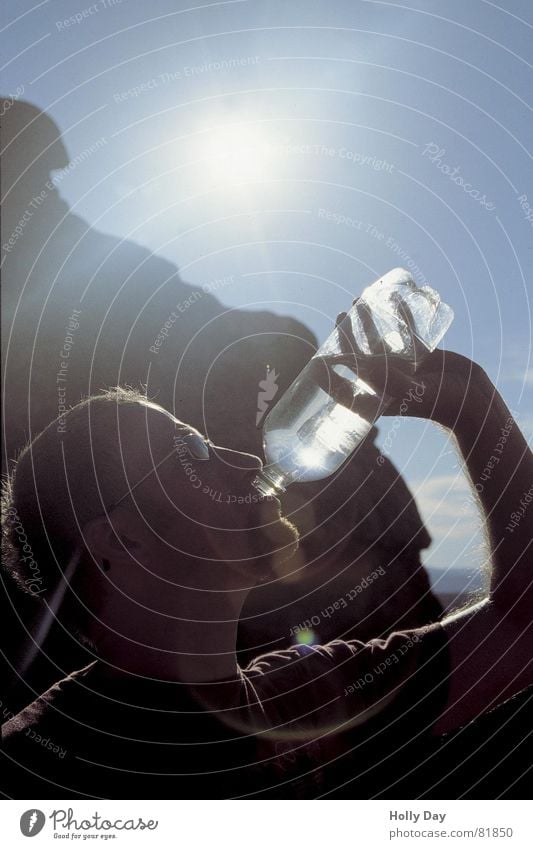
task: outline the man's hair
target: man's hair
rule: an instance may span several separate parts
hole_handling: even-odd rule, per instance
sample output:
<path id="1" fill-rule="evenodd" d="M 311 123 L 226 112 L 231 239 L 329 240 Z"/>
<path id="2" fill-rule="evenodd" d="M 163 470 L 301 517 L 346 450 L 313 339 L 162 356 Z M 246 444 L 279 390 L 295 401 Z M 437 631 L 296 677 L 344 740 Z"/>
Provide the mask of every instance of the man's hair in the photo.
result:
<path id="1" fill-rule="evenodd" d="M 129 491 L 130 484 L 125 470 L 122 440 L 125 434 L 119 423 L 119 411 L 126 405 L 148 405 L 146 396 L 132 389 L 118 387 L 82 401 L 53 422 L 24 448 L 19 457 L 14 471 L 4 482 L 2 488 L 2 562 L 4 568 L 21 589 L 43 599 L 50 598 L 62 583 L 67 582 L 63 617 L 82 632 L 83 606 L 77 598 L 77 580 L 70 581 L 67 568 L 78 552 L 83 559 L 89 556 L 83 545 L 82 530 L 88 521 L 104 514 Z"/>

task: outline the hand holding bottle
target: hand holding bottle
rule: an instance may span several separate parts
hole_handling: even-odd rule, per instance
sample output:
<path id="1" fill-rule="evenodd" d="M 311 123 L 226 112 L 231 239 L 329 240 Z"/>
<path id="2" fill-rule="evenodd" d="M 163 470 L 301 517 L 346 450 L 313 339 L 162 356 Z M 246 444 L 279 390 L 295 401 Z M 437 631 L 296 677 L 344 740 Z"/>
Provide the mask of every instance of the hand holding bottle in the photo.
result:
<path id="1" fill-rule="evenodd" d="M 380 415 L 386 411 L 393 413 L 403 403 L 404 391 L 414 393 L 418 415 L 423 404 L 420 367 L 442 338 L 453 318 L 453 310 L 441 301 L 439 294 L 428 286 L 418 287 L 405 269 L 394 269 L 365 289 L 348 313 L 338 315 L 336 328 L 266 417 L 263 426 L 265 456 L 267 463 L 253 483 L 263 495 L 282 492 L 293 481 L 317 480 L 331 475 L 365 438 Z"/>
<path id="2" fill-rule="evenodd" d="M 337 317 L 335 331 L 337 354 L 318 354 L 312 361 L 315 380 L 336 402 L 351 410 L 357 403 L 358 411 L 371 421 L 384 414 L 397 395 L 407 388 L 407 382 L 402 378 L 415 372 L 415 364 L 394 352 L 391 345 L 380 333 L 367 306 L 359 297 L 353 300 L 353 307 L 357 306 L 367 350 L 363 351 L 354 334 L 352 319 L 348 313 L 342 311 Z M 398 300 L 397 309 L 407 326 L 411 326 L 412 318 L 408 305 Z M 354 378 L 371 388 L 372 394 L 360 397 L 354 394 Z M 342 375 L 340 367 L 348 368 L 354 375 L 350 378 Z"/>
<path id="3" fill-rule="evenodd" d="M 364 318 L 365 332 L 372 349 L 372 354 L 365 354 L 356 342 L 351 323 L 344 312 L 337 315 L 336 330 L 340 353 L 314 358 L 315 378 L 321 387 L 337 402 L 351 410 L 354 404 L 353 381 L 337 373 L 334 367 L 341 365 L 347 367 L 361 380 L 373 389 L 376 395 L 356 400 L 360 410 L 362 399 L 368 406 L 368 415 L 376 418 L 380 414 L 394 416 L 399 414 L 431 420 L 449 426 L 459 415 L 469 389 L 478 376 L 479 366 L 467 358 L 449 351 L 437 350 L 430 353 L 425 351 L 423 361 L 418 364 L 404 359 L 391 351 L 390 346 L 379 334 L 370 312 L 362 305 L 359 312 Z M 398 309 L 409 327 L 412 323 L 412 317 L 408 305 L 398 302 Z M 359 299 L 355 299 L 352 304 L 357 305 Z"/>

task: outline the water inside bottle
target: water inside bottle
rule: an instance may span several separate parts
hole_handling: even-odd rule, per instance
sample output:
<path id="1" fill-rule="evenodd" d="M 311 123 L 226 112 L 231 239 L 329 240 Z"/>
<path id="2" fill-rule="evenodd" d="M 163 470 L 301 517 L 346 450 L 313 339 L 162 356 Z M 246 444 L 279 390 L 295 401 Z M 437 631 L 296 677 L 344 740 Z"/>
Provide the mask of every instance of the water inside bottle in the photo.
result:
<path id="1" fill-rule="evenodd" d="M 369 409 L 377 411 L 380 399 L 372 389 L 361 380 L 355 379 L 352 371 L 341 365 L 334 366 L 339 376 L 349 378 L 353 392 L 353 399 L 351 409 L 335 401 L 316 381 L 311 373 L 315 364 L 313 359 L 289 390 L 290 396 L 278 414 L 273 410 L 264 435 L 265 454 L 270 465 L 275 467 L 275 475 L 284 476 L 284 486 L 291 482 L 322 479 L 333 473 L 368 433 L 374 420 L 374 416 L 369 416 Z"/>

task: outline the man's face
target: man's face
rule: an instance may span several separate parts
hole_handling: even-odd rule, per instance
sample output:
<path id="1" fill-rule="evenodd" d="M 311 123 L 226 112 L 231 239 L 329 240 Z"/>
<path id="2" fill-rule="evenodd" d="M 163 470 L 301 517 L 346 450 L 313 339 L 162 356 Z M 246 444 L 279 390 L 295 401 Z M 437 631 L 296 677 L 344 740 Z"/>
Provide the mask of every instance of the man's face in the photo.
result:
<path id="1" fill-rule="evenodd" d="M 162 545 L 166 551 L 166 561 L 193 557 L 201 567 L 201 561 L 220 561 L 221 568 L 229 566 L 232 572 L 246 576 L 250 584 L 270 576 L 275 565 L 291 557 L 297 547 L 298 533 L 296 528 L 282 516 L 278 499 L 261 497 L 251 482 L 263 463 L 255 456 L 213 445 L 198 432 L 155 405 L 147 405 L 144 429 L 135 432 L 132 438 L 149 444 L 151 471 L 141 485 L 135 488 L 131 494 L 156 540 L 158 550 Z M 140 448 L 146 461 L 146 446 L 132 445 L 132 456 Z"/>

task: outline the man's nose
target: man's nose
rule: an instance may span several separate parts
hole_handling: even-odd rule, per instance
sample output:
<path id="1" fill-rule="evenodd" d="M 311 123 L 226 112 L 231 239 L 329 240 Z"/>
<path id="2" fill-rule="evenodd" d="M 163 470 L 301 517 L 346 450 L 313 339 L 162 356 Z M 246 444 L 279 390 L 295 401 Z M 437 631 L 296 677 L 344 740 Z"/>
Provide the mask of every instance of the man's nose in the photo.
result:
<path id="1" fill-rule="evenodd" d="M 231 469 L 239 469 L 249 471 L 256 471 L 262 469 L 263 465 L 261 459 L 255 455 L 216 446 L 212 449 L 222 462 Z"/>

